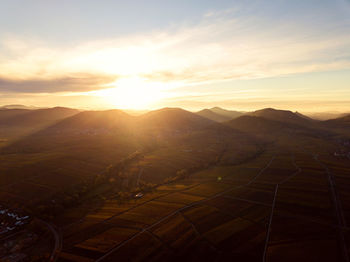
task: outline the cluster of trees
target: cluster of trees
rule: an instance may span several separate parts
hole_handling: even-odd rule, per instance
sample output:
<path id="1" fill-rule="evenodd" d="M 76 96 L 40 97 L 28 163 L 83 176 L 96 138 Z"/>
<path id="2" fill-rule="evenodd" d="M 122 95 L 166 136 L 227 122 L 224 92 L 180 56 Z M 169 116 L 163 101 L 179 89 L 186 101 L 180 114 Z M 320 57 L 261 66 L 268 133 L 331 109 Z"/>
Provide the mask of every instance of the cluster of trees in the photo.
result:
<path id="1" fill-rule="evenodd" d="M 142 159 L 144 155 L 139 151 L 137 151 L 133 153 L 119 161 L 117 164 L 108 166 L 105 173 L 109 177 L 121 176 L 122 173 L 129 164 L 135 161 Z"/>
<path id="2" fill-rule="evenodd" d="M 201 165 L 194 166 L 189 168 L 181 169 L 177 171 L 175 176 L 165 179 L 163 184 L 165 184 L 173 182 L 180 180 L 189 178 L 191 174 L 195 173 L 202 170 L 206 169 L 211 165 L 208 163 L 204 164 L 204 163 Z"/>
<path id="3" fill-rule="evenodd" d="M 73 207 L 78 205 L 87 199 L 100 198 L 103 200 L 103 195 L 107 192 L 105 189 L 110 190 L 109 193 L 113 193 L 116 198 L 122 200 L 130 199 L 140 192 L 148 192 L 154 190 L 159 184 L 157 185 L 140 180 L 137 187 L 133 187 L 127 183 L 129 178 L 126 171 L 130 166 L 133 163 L 142 159 L 144 155 L 139 151 L 137 151 L 122 159 L 117 163 L 106 168 L 106 170 L 95 176 L 85 180 L 79 184 L 75 185 L 70 188 L 58 193 L 53 196 L 51 200 L 34 207 L 38 214 L 43 215 L 48 219 L 52 218 L 63 211 L 64 209 Z M 222 163 L 222 157 L 225 151 L 224 149 L 218 156 L 210 161 L 203 161 L 194 166 L 177 170 L 175 175 L 166 179 L 162 184 L 165 184 L 188 178 L 192 174 L 218 164 Z M 261 153 L 260 150 L 257 155 Z M 251 157 L 257 157 L 255 155 Z"/>
<path id="4" fill-rule="evenodd" d="M 120 191 L 116 192 L 114 196 L 121 201 L 130 199 L 135 197 L 136 194 L 142 192 L 144 193 L 153 191 L 156 186 L 157 186 L 156 184 L 148 183 L 144 181 L 140 181 L 139 184 L 139 186 L 126 191 Z"/>
<path id="5" fill-rule="evenodd" d="M 140 160 L 143 156 L 142 152 L 137 151 L 124 158 L 117 163 L 106 168 L 106 170 L 95 176 L 87 179 L 78 184 L 76 184 L 65 190 L 57 193 L 49 200 L 33 207 L 34 212 L 47 219 L 51 219 L 62 212 L 65 209 L 79 205 L 86 199 L 90 197 L 99 198 L 103 199 L 98 189 L 103 187 L 103 185 L 110 184 L 116 185 L 123 177 L 123 170 L 134 161 Z M 145 184 L 136 189 L 139 190 L 149 190 L 150 187 L 154 187 L 154 185 Z M 120 192 L 120 198 L 129 198 L 133 192 Z"/>

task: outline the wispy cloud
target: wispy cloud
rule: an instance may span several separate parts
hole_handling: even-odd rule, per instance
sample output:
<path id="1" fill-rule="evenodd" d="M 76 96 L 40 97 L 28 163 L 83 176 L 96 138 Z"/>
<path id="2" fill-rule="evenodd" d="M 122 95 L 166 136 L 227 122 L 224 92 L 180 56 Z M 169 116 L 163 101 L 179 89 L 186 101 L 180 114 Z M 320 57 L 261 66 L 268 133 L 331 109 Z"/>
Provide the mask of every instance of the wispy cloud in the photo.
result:
<path id="1" fill-rule="evenodd" d="M 80 92 L 100 89 L 117 78 L 138 77 L 152 82 L 177 83 L 181 85 L 194 85 L 236 79 L 247 79 L 350 68 L 350 45 L 349 24 L 324 24 L 310 26 L 304 21 L 298 21 L 275 24 L 269 20 L 257 17 L 237 15 L 236 9 L 227 11 L 207 13 L 199 24 L 175 26 L 167 30 L 110 39 L 97 40 L 92 42 L 78 44 L 73 47 L 50 47 L 44 42 L 11 37 L 0 41 L 0 92 Z M 329 30 L 335 27 L 339 30 Z"/>
<path id="2" fill-rule="evenodd" d="M 115 77 L 103 75 L 82 74 L 78 75 L 77 74 L 73 76 L 60 77 L 49 79 L 36 78 L 32 79 L 12 79 L 0 78 L 0 90 L 7 93 L 11 92 L 18 93 L 47 93 L 70 92 L 83 92 L 106 88 L 106 85 L 110 83 L 116 79 Z"/>

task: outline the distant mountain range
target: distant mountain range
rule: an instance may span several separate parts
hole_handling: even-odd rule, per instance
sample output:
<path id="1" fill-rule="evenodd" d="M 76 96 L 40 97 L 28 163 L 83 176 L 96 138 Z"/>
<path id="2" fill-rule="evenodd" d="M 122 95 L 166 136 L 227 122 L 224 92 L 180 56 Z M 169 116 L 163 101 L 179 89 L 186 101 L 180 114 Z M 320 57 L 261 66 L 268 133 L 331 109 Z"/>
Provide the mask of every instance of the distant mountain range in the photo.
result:
<path id="1" fill-rule="evenodd" d="M 285 122 L 293 122 L 299 124 L 305 123 L 313 119 L 305 115 L 298 112 L 293 113 L 293 112 L 286 110 L 279 110 L 271 108 L 267 108 L 251 112 L 247 112 L 227 110 L 219 107 L 214 107 L 209 109 L 204 109 L 196 113 L 196 114 L 214 121 L 219 122 L 226 122 L 237 118 L 244 115 L 263 117 L 267 119 Z"/>
<path id="2" fill-rule="evenodd" d="M 1 108 L 0 113 L 0 155 L 3 161 L 0 167 L 4 174 L 11 171 L 15 175 L 6 177 L 9 183 L 20 179 L 29 172 L 42 175 L 44 180 L 62 180 L 62 188 L 86 179 L 104 171 L 108 166 L 119 162 L 136 152 L 142 152 L 144 158 L 133 169 L 143 168 L 143 181 L 150 183 L 160 183 L 176 175 L 179 169 L 200 169 L 213 164 L 228 165 L 241 162 L 258 154 L 265 146 L 274 144 L 284 148 L 299 143 L 304 146 L 319 140 L 336 141 L 345 136 L 350 137 L 350 115 L 332 120 L 323 121 L 315 120 L 297 112 L 268 108 L 250 112 L 231 111 L 216 107 L 194 113 L 178 108 L 165 108 L 144 113 L 140 115 L 131 115 L 121 110 L 83 111 L 68 108 L 57 107 L 42 109 L 11 109 Z M 21 167 L 16 161 L 11 161 L 14 157 L 25 160 L 25 167 Z M 49 196 L 38 194 L 35 202 Z"/>
<path id="3" fill-rule="evenodd" d="M 291 112 L 287 110 L 278 110 L 271 108 L 267 108 L 259 110 L 249 112 L 245 111 L 229 110 L 219 107 L 211 107 L 213 108 L 204 109 L 195 113 L 198 115 L 204 117 L 216 122 L 223 122 L 231 120 L 243 115 L 248 114 L 257 116 L 263 112 L 264 116 L 268 118 L 267 115 L 272 114 L 274 118 L 282 111 L 286 113 Z M 350 113 L 338 112 L 307 112 L 303 113 L 295 112 L 294 114 L 307 119 L 322 120 L 320 121 L 328 120 L 345 117 L 345 116 L 350 115 Z M 0 106 L 0 110 L 15 109 L 29 110 L 44 109 L 48 109 L 45 107 L 28 106 L 19 104 L 12 104 Z M 120 109 L 128 114 L 133 116 L 137 116 L 145 114 L 153 110 L 138 110 Z M 292 114 L 289 116 L 293 118 Z M 103 111 L 109 111 L 107 110 L 100 110 Z"/>
<path id="4" fill-rule="evenodd" d="M 208 109 L 204 109 L 196 113 L 198 115 L 209 119 L 218 122 L 223 122 L 231 120 L 240 116 L 244 114 L 243 112 L 227 110 L 219 107 L 215 107 Z"/>
<path id="5" fill-rule="evenodd" d="M 85 134 L 102 136 L 107 134 L 132 135 L 139 138 L 143 136 L 162 137 L 185 134 L 191 132 L 206 132 L 211 129 L 220 130 L 227 128 L 233 129 L 250 135 L 270 137 L 277 134 L 281 136 L 285 133 L 322 134 L 327 131 L 337 132 L 350 129 L 350 115 L 324 121 L 316 120 L 297 112 L 267 108 L 251 112 L 243 112 L 227 110 L 217 107 L 206 109 L 193 113 L 180 108 L 166 108 L 150 111 L 140 115 L 131 115 L 121 110 L 89 111 L 81 111 L 74 109 L 60 107 L 41 109 L 35 109 L 13 108 L 21 105 L 11 105 L 9 110 L 4 107 L 0 109 L 0 138 L 7 143 L 1 145 L 9 145 L 12 149 L 15 144 L 17 149 L 22 143 L 31 144 L 32 148 L 39 146 L 46 141 L 41 136 L 46 135 L 61 134 L 57 141 L 62 138 L 68 146 L 70 139 L 80 139 Z M 11 141 L 18 141 L 11 145 Z M 67 141 L 67 134 L 70 138 Z"/>

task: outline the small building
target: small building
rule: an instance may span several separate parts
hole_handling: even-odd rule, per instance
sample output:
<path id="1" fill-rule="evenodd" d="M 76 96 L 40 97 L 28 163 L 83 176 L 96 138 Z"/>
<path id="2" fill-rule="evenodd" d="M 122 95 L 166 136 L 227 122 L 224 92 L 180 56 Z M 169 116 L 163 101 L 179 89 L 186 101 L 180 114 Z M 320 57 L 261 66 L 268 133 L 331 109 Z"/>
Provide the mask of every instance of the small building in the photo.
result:
<path id="1" fill-rule="evenodd" d="M 138 198 L 142 198 L 144 194 L 141 192 L 138 193 L 133 197 Z"/>

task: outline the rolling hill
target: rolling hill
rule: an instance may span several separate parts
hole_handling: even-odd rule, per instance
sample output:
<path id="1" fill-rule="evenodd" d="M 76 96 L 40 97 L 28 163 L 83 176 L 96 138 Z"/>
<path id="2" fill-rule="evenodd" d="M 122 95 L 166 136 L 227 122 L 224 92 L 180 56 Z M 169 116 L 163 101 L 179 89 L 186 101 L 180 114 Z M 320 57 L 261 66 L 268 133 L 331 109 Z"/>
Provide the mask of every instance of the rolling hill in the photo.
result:
<path id="1" fill-rule="evenodd" d="M 207 118 L 214 121 L 219 122 L 225 122 L 243 115 L 245 113 L 241 112 L 228 110 L 218 107 L 214 107 L 209 109 L 204 109 L 196 113 L 199 115 Z"/>
<path id="2" fill-rule="evenodd" d="M 209 109 L 211 110 L 211 111 L 218 114 L 229 117 L 229 118 L 233 119 L 237 117 L 241 116 L 245 113 L 243 112 L 231 110 L 227 110 L 219 107 L 214 107 Z"/>
<path id="3" fill-rule="evenodd" d="M 104 111 L 84 111 L 63 120 L 54 125 L 50 126 L 46 131 L 51 132 L 67 131 L 66 132 L 77 130 L 82 131 L 91 131 L 104 129 L 105 130 L 111 130 L 119 128 L 124 128 L 130 125 L 134 118 L 126 113 L 120 110 L 108 110 Z"/>
<path id="4" fill-rule="evenodd" d="M 276 121 L 295 124 L 301 125 L 305 125 L 312 124 L 313 120 L 299 113 L 294 113 L 290 111 L 286 110 L 279 110 L 271 108 L 266 108 L 264 109 L 259 110 L 249 113 L 248 114 L 248 115 L 260 117 L 271 120 Z"/>
<path id="5" fill-rule="evenodd" d="M 344 117 L 347 115 L 349 115 L 349 113 L 333 112 L 310 112 L 306 113 L 303 113 L 313 119 L 323 121 L 339 118 Z"/>
<path id="6" fill-rule="evenodd" d="M 231 118 L 227 116 L 219 114 L 214 112 L 209 109 L 204 109 L 196 113 L 198 115 L 204 117 L 213 121 L 219 122 L 223 122 L 231 120 Z"/>
<path id="7" fill-rule="evenodd" d="M 350 128 L 350 115 L 347 115 L 339 118 L 327 120 L 322 122 L 322 125 L 328 128 L 337 128 L 337 129 L 341 128 L 345 128 L 346 129 Z"/>
<path id="8" fill-rule="evenodd" d="M 75 115 L 80 111 L 74 109 L 58 107 L 54 108 L 44 109 L 31 110 L 25 109 L 0 109 L 0 138 L 3 143 L 0 143 L 0 146 L 4 146 L 14 141 L 24 137 L 30 134 L 38 131 L 62 120 L 66 118 Z"/>
<path id="9" fill-rule="evenodd" d="M 13 115 L 4 119 L 0 119 L 0 126 L 17 126 L 26 127 L 24 126 L 33 127 L 41 127 L 50 125 L 58 121 L 76 114 L 80 111 L 68 108 L 60 107 L 53 108 L 32 110 L 27 110 L 15 109 L 3 110 L 9 112 L 7 113 Z M 1 115 L 1 109 L 0 112 Z"/>
<path id="10" fill-rule="evenodd" d="M 179 108 L 163 108 L 163 109 L 152 111 L 138 117 L 138 123 L 140 126 L 140 128 L 148 127 L 149 128 L 156 129 L 161 128 L 159 129 L 183 130 L 181 131 L 188 130 L 186 131 L 195 130 L 199 130 L 209 125 L 213 124 L 213 121 L 190 112 Z"/>
<path id="11" fill-rule="evenodd" d="M 174 108 L 165 108 L 137 116 L 131 116 L 119 110 L 95 111 L 88 111 L 80 112 L 33 133 L 25 136 L 2 148 L 0 156 L 1 160 L 0 169 L 4 173 L 13 173 L 2 182 L 7 183 L 39 175 L 38 179 L 32 178 L 32 183 L 25 186 L 21 191 L 33 193 L 32 204 L 47 198 L 58 190 L 63 190 L 97 175 L 136 152 L 141 152 L 143 156 L 143 161 L 137 161 L 129 167 L 125 168 L 123 181 L 129 185 L 134 185 L 140 169 L 144 171 L 141 180 L 147 183 L 161 183 L 165 180 L 176 176 L 179 170 L 196 170 L 207 167 L 215 163 L 231 163 L 243 161 L 247 157 L 256 154 L 257 148 L 256 142 L 247 135 L 215 122 L 182 109 Z M 47 194 L 36 194 L 35 184 L 42 185 L 58 179 L 62 182 L 60 187 Z M 38 110 L 38 117 L 33 119 L 29 118 L 26 124 L 33 120 L 37 119 L 39 123 L 31 123 L 35 126 L 45 121 L 47 111 Z M 14 154 L 25 166 L 10 161 Z M 23 174 L 23 168 L 28 171 Z"/>

